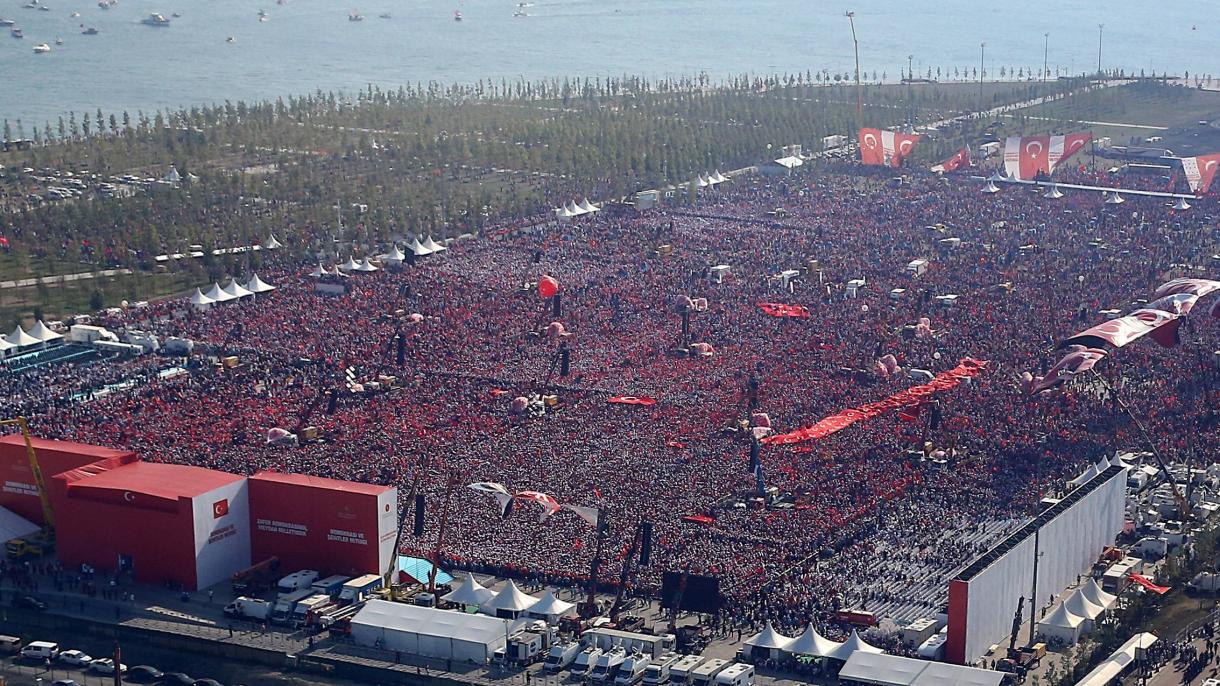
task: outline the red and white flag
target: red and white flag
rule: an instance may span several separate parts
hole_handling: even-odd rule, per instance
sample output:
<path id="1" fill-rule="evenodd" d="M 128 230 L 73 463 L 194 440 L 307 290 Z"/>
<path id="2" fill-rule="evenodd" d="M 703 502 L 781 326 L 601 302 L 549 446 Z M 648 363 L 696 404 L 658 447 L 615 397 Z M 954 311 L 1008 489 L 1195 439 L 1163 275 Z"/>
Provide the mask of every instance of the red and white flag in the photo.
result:
<path id="1" fill-rule="evenodd" d="M 1060 162 L 1068 159 L 1079 151 L 1083 150 L 1092 137 L 1090 132 L 1053 136 L 1045 135 L 1037 136 L 1010 137 L 1006 139 L 1004 158 L 1005 170 L 1009 177 L 1025 180 L 1032 179 L 1039 175 L 1050 175 Z"/>
<path id="2" fill-rule="evenodd" d="M 1192 192 L 1199 193 L 1207 193 L 1220 165 L 1220 154 L 1210 154 L 1212 155 L 1182 158 L 1183 170 Z"/>
<path id="3" fill-rule="evenodd" d="M 896 168 L 901 166 L 902 162 L 912 151 L 916 143 L 921 139 L 921 135 L 898 133 L 876 129 L 865 128 L 859 131 L 859 144 L 862 164 L 874 166 L 887 166 Z"/>
<path id="4" fill-rule="evenodd" d="M 967 167 L 971 166 L 971 159 L 969 146 L 964 146 L 952 156 L 938 165 L 931 167 L 931 172 L 950 172 L 963 167 Z"/>

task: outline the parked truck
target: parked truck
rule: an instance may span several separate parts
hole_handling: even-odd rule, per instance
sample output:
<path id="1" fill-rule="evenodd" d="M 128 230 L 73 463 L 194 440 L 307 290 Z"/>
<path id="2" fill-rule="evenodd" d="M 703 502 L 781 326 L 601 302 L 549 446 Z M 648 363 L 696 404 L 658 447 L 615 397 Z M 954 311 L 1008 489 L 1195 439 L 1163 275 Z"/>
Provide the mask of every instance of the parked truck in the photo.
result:
<path id="1" fill-rule="evenodd" d="M 225 615 L 231 618 L 258 621 L 266 621 L 271 613 L 273 605 L 268 601 L 242 596 L 229 603 L 223 610 Z"/>
<path id="2" fill-rule="evenodd" d="M 627 651 L 639 651 L 651 658 L 656 658 L 676 648 L 676 640 L 674 634 L 666 634 L 656 635 L 631 632 L 601 627 L 587 629 L 581 636 L 581 644 L 586 645 L 594 645 L 605 651 L 619 645 Z"/>
<path id="3" fill-rule="evenodd" d="M 555 673 L 561 671 L 571 665 L 580 651 L 580 644 L 574 641 L 570 641 L 552 646 L 544 662 L 544 669 L 549 672 Z"/>
<path id="4" fill-rule="evenodd" d="M 273 607 L 270 617 L 271 622 L 277 624 L 287 624 L 292 620 L 293 612 L 296 606 L 299 602 L 312 595 L 312 590 L 308 588 L 280 595 Z"/>
<path id="5" fill-rule="evenodd" d="M 328 597 L 333 598 L 337 596 L 345 583 L 349 581 L 351 577 L 340 575 L 334 575 L 314 581 L 310 586 L 315 593 L 325 595 Z"/>
<path id="6" fill-rule="evenodd" d="M 277 591 L 281 594 L 292 593 L 303 589 L 308 590 L 311 585 L 319 578 L 319 572 L 312 570 L 301 570 L 281 578 L 277 583 Z"/>
<path id="7" fill-rule="evenodd" d="M 294 607 L 291 618 L 292 626 L 300 627 L 317 622 L 325 609 L 333 605 L 332 599 L 327 595 L 315 593 L 299 601 Z"/>
<path id="8" fill-rule="evenodd" d="M 343 584 L 338 599 L 340 603 L 351 603 L 364 601 L 372 593 L 382 587 L 383 581 L 381 575 L 369 574 L 351 580 Z"/>

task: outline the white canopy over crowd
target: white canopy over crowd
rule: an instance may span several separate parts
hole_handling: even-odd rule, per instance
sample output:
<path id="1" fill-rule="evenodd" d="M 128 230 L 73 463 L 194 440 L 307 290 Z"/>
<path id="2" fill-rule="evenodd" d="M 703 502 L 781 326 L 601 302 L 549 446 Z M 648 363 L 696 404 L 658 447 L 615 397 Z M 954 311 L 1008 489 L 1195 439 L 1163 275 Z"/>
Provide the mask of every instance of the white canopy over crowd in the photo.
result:
<path id="1" fill-rule="evenodd" d="M 227 302 L 246 298 L 275 291 L 276 287 L 264 281 L 255 273 L 244 285 L 232 278 L 223 288 L 218 282 L 213 284 L 210 290 L 205 294 L 199 286 L 188 298 L 189 303 L 198 309 L 205 309 L 217 303 Z"/>

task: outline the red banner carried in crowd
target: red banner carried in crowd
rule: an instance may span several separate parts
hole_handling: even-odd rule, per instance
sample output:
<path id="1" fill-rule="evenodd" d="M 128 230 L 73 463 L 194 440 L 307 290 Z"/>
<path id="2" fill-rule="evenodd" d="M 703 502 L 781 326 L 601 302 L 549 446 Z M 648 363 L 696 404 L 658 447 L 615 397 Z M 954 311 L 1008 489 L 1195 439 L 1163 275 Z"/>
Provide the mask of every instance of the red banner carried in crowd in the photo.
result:
<path id="1" fill-rule="evenodd" d="M 1212 154 L 1210 155 L 1182 158 L 1183 171 L 1187 179 L 1191 191 L 1198 193 L 1207 193 L 1220 165 L 1220 154 Z"/>
<path id="2" fill-rule="evenodd" d="M 776 317 L 801 318 L 808 318 L 812 315 L 807 307 L 798 305 L 790 305 L 778 303 L 761 302 L 757 304 L 766 314 Z"/>
<path id="3" fill-rule="evenodd" d="M 903 409 L 922 402 L 935 393 L 950 390 L 959 385 L 962 380 L 975 377 L 985 369 L 987 362 L 965 357 L 954 369 L 939 373 L 928 383 L 906 389 L 883 400 L 846 410 L 821 420 L 812 426 L 784 434 L 772 435 L 762 439 L 762 443 L 770 445 L 788 445 L 823 438 L 846 428 L 859 421 L 872 418 L 888 411 Z"/>
<path id="4" fill-rule="evenodd" d="M 1179 342 L 1178 333 L 1181 323 L 1179 315 L 1155 309 L 1140 309 L 1122 317 L 1116 318 L 1090 328 L 1062 341 L 1057 347 L 1061 348 L 1072 345 L 1082 345 L 1089 348 L 1101 348 L 1107 343 L 1116 348 L 1120 348 L 1146 335 L 1150 335 L 1156 342 L 1164 347 L 1174 347 Z"/>
<path id="5" fill-rule="evenodd" d="M 1085 132 L 1075 134 L 1052 136 L 1048 135 L 1016 137 L 1010 137 L 1006 139 L 1004 155 L 1004 167 L 1007 174 L 1011 177 L 1025 180 L 1032 179 L 1040 174 L 1049 176 L 1061 161 L 1065 160 L 1083 149 L 1092 138 L 1091 133 Z"/>
<path id="6" fill-rule="evenodd" d="M 1160 595 L 1167 593 L 1170 589 L 1170 587 L 1160 586 L 1143 576 L 1136 573 L 1131 573 L 1130 576 L 1131 580 L 1148 590 Z"/>
<path id="7" fill-rule="evenodd" d="M 898 133 L 869 128 L 859 130 L 859 145 L 861 157 L 861 163 L 865 165 L 899 167 L 921 138 L 921 135 Z"/>
<path id="8" fill-rule="evenodd" d="M 963 146 L 960 150 L 951 157 L 939 164 L 931 167 L 931 171 L 936 172 L 951 172 L 963 167 L 967 167 L 971 166 L 971 161 L 970 150 L 968 146 Z"/>
<path id="9" fill-rule="evenodd" d="M 619 404 L 651 406 L 656 405 L 657 401 L 653 398 L 649 397 L 623 396 L 615 396 L 608 399 L 608 403 Z"/>

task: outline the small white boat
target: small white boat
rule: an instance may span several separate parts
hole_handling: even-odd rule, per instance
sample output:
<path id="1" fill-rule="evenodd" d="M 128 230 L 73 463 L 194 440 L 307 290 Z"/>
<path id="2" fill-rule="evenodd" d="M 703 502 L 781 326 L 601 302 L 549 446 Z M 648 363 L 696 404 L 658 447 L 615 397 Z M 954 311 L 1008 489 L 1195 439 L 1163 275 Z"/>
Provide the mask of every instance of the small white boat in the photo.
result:
<path id="1" fill-rule="evenodd" d="M 50 52 L 51 49 L 49 45 L 45 43 L 36 45 L 33 49 L 34 53 L 39 54 Z"/>
<path id="2" fill-rule="evenodd" d="M 231 44 L 236 43 L 236 38 L 232 36 L 229 36 L 226 40 L 226 42 Z"/>
<path id="3" fill-rule="evenodd" d="M 363 21 L 364 19 L 363 15 L 355 12 L 351 12 L 348 17 L 349 22 L 356 22 Z"/>
<path id="4" fill-rule="evenodd" d="M 63 39 L 61 37 L 57 37 L 54 43 L 58 46 L 62 46 L 64 43 Z"/>
<path id="5" fill-rule="evenodd" d="M 158 27 L 168 27 L 170 24 L 170 20 L 158 13 L 153 13 L 141 21 L 141 24 Z"/>
<path id="6" fill-rule="evenodd" d="M 526 17 L 528 16 L 527 12 L 523 9 L 519 9 L 515 10 L 513 14 L 514 17 Z"/>
<path id="7" fill-rule="evenodd" d="M 384 12 L 384 13 L 379 14 L 379 18 L 384 19 L 390 19 L 392 18 L 392 14 L 388 12 Z"/>
<path id="8" fill-rule="evenodd" d="M 457 22 L 461 22 L 463 19 L 460 10 L 455 10 L 454 15 L 454 21 Z"/>
<path id="9" fill-rule="evenodd" d="M 98 35 L 98 30 L 92 26 L 88 28 L 84 28 L 81 32 L 82 35 Z"/>
<path id="10" fill-rule="evenodd" d="M 13 38 L 17 38 L 19 39 L 24 37 L 22 29 L 18 28 L 13 28 L 10 30 L 10 34 Z"/>
<path id="11" fill-rule="evenodd" d="M 7 19 L 0 18 L 0 27 L 11 27 L 15 25 L 15 21 Z"/>
<path id="12" fill-rule="evenodd" d="M 76 18 L 80 17 L 80 13 L 78 12 L 72 12 L 70 16 L 72 18 Z"/>

